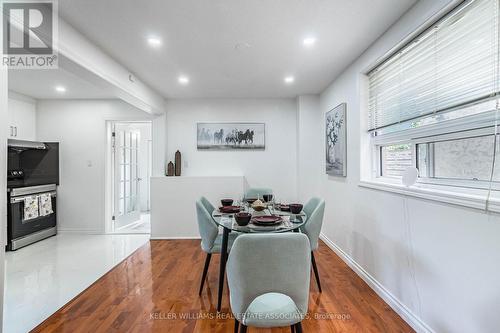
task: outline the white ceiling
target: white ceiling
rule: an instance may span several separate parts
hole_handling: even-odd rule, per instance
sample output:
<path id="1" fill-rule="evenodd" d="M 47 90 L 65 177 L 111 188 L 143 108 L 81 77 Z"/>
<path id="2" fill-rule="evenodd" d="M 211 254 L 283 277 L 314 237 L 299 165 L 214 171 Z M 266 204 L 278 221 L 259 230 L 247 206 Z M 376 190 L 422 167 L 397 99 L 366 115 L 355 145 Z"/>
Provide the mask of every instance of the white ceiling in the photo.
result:
<path id="1" fill-rule="evenodd" d="M 301 94 L 322 92 L 335 77 L 408 9 L 417 0 L 212 0 L 208 1 L 192 0 L 65 0 L 59 2 L 60 15 L 69 23 L 152 87 L 167 98 L 189 98 L 216 97 L 237 98 L 294 97 Z M 162 37 L 163 45 L 156 50 L 148 46 L 146 40 L 149 35 Z M 317 38 L 315 46 L 309 49 L 303 48 L 302 39 L 311 35 Z M 176 82 L 179 75 L 187 75 L 191 82 L 185 87 Z M 294 75 L 295 83 L 286 86 L 283 81 L 286 75 Z M 238 49 L 237 44 L 244 45 Z"/>
<path id="2" fill-rule="evenodd" d="M 93 84 L 70 72 L 59 67 L 59 69 L 31 70 L 8 70 L 8 86 L 9 90 L 29 96 L 38 99 L 99 99 L 116 98 L 111 89 L 104 89 Z M 60 93 L 55 90 L 55 86 L 62 86 L 66 88 L 66 93 Z"/>

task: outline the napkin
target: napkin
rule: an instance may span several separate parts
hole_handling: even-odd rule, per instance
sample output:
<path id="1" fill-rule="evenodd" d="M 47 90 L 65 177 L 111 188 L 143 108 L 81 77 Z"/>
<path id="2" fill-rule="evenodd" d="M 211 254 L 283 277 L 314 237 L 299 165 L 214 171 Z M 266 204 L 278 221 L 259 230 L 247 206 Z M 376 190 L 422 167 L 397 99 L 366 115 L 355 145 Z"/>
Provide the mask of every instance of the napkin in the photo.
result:
<path id="1" fill-rule="evenodd" d="M 24 198 L 24 216 L 23 220 L 29 220 L 34 219 L 39 217 L 39 203 L 38 196 L 29 196 Z"/>
<path id="2" fill-rule="evenodd" d="M 39 210 L 40 216 L 46 216 L 52 214 L 53 214 L 52 202 L 51 195 L 50 193 L 44 193 L 39 196 Z"/>

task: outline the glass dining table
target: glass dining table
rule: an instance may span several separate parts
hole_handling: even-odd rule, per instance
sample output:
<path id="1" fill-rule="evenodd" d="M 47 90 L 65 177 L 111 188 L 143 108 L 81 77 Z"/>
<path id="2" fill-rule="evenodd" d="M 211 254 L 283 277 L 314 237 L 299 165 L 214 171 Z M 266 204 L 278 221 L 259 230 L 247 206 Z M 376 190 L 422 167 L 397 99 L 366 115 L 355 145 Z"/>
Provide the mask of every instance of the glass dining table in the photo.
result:
<path id="1" fill-rule="evenodd" d="M 278 210 L 271 207 L 267 208 L 263 211 L 257 212 L 247 206 L 246 211 L 252 214 L 252 218 L 257 216 L 266 215 L 276 215 L 282 218 L 281 222 L 275 225 L 269 226 L 262 226 L 254 224 L 252 220 L 247 226 L 241 226 L 236 223 L 234 215 L 220 212 L 219 209 L 215 209 L 212 214 L 212 218 L 217 225 L 223 228 L 219 276 L 218 296 L 217 307 L 217 311 L 221 311 L 221 306 L 223 290 L 225 271 L 228 252 L 228 241 L 230 232 L 247 233 L 264 233 L 299 232 L 299 228 L 307 222 L 307 216 L 303 210 L 300 214 L 295 214 Z"/>

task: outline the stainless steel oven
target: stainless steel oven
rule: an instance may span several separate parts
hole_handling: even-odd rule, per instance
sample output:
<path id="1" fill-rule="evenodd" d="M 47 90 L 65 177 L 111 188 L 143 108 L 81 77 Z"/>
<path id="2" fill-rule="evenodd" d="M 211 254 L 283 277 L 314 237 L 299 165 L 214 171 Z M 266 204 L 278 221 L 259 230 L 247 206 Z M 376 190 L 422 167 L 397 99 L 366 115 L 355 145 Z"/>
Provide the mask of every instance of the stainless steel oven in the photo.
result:
<path id="1" fill-rule="evenodd" d="M 8 239 L 7 250 L 14 250 L 54 235 L 57 233 L 56 225 L 57 221 L 57 200 L 56 184 L 14 188 L 9 189 L 8 196 Z M 35 217 L 26 218 L 25 203 L 29 200 L 37 200 L 42 197 L 51 199 L 45 202 L 45 206 L 50 205 L 44 214 L 35 215 Z"/>

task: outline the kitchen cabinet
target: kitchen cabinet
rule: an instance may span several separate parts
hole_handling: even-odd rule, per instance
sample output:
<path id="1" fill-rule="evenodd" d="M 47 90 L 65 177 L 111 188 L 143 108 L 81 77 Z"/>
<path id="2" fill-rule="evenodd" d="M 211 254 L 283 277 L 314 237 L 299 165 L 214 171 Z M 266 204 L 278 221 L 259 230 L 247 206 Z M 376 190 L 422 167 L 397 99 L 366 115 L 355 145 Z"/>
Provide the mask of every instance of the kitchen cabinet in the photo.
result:
<path id="1" fill-rule="evenodd" d="M 34 141 L 36 140 L 36 102 L 28 99 L 18 99 L 9 97 L 8 106 L 8 114 L 7 133 L 9 138 Z"/>

